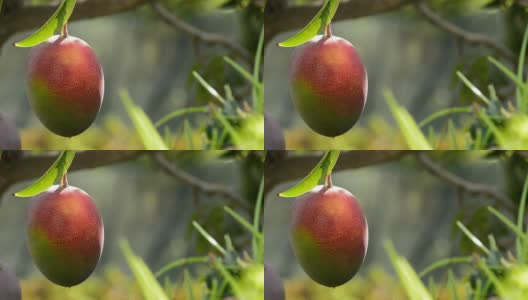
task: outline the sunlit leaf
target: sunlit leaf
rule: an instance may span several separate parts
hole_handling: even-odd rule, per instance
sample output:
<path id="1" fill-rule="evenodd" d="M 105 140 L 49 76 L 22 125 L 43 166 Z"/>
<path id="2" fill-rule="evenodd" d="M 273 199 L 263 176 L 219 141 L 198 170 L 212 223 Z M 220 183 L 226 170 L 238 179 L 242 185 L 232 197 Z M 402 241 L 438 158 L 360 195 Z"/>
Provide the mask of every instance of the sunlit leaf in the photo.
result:
<path id="1" fill-rule="evenodd" d="M 398 104 L 394 96 L 391 92 L 387 90 L 384 94 L 387 104 L 388 104 L 393 116 L 397 123 L 407 144 L 411 150 L 432 150 L 432 147 L 427 140 L 425 136 L 420 129 L 416 122 L 407 110 Z"/>
<path id="2" fill-rule="evenodd" d="M 294 36 L 290 38 L 285 41 L 278 44 L 279 46 L 284 47 L 295 47 L 303 44 L 310 40 L 318 34 L 323 31 L 328 24 L 330 24 L 336 12 L 339 5 L 339 0 L 328 0 L 312 20 L 299 32 Z"/>
<path id="3" fill-rule="evenodd" d="M 192 222 L 192 223 L 195 228 L 209 243 L 221 253 L 224 255 L 226 254 L 226 250 L 210 235 L 208 234 L 206 230 L 202 227 L 195 221 Z"/>
<path id="4" fill-rule="evenodd" d="M 137 281 L 143 295 L 146 300 L 169 300 L 162 287 L 156 279 L 154 275 L 148 267 L 141 258 L 137 257 L 133 252 L 129 245 L 127 241 L 120 241 L 120 247 L 126 259 L 128 264 L 134 275 Z"/>
<path id="5" fill-rule="evenodd" d="M 134 104 L 129 94 L 126 90 L 120 90 L 120 96 L 121 100 L 131 120 L 135 127 L 138 134 L 144 145 L 147 150 L 169 150 L 163 139 L 152 122 L 148 117 L 143 110 Z"/>
<path id="6" fill-rule="evenodd" d="M 255 57 L 253 73 L 253 81 L 260 82 L 260 69 L 262 62 L 262 57 L 264 46 L 264 27 L 263 27 L 260 34 L 257 50 Z M 254 103 L 254 107 L 257 112 L 262 114 L 264 110 L 264 87 L 260 88 L 254 84 L 253 88 L 252 93 Z"/>
<path id="7" fill-rule="evenodd" d="M 480 99 L 485 103 L 489 105 L 491 103 L 490 102 L 489 98 L 484 95 L 462 72 L 458 71 L 456 73 L 457 75 L 466 86 Z"/>
<path id="8" fill-rule="evenodd" d="M 433 300 L 432 296 L 428 292 L 426 287 L 420 279 L 414 270 L 406 259 L 398 255 L 393 245 L 389 242 L 385 242 L 385 249 L 389 256 L 391 262 L 410 300 Z"/>
<path id="9" fill-rule="evenodd" d="M 308 192 L 319 184 L 325 177 L 331 173 L 338 159 L 340 151 L 333 150 L 326 152 L 324 156 L 312 171 L 300 182 L 293 187 L 279 194 L 279 196 L 284 197 L 295 197 L 299 196 Z"/>
<path id="10" fill-rule="evenodd" d="M 206 113 L 210 110 L 208 106 L 204 106 L 202 107 L 193 107 L 180 109 L 172 112 L 163 117 L 158 121 L 154 125 L 159 128 L 160 127 L 175 118 L 189 114 L 198 113 Z"/>
<path id="11" fill-rule="evenodd" d="M 48 21 L 37 31 L 27 38 L 19 42 L 15 43 L 15 46 L 20 47 L 33 47 L 42 43 L 46 41 L 65 25 L 68 21 L 72 13 L 76 3 L 76 0 L 63 0 L 59 7 Z"/>
<path id="12" fill-rule="evenodd" d="M 49 188 L 64 176 L 68 170 L 75 156 L 75 151 L 63 151 L 56 160 L 50 168 L 46 171 L 44 175 L 31 185 L 21 191 L 15 193 L 15 196 L 20 197 L 31 197 L 39 194 L 45 191 Z"/>
<path id="13" fill-rule="evenodd" d="M 456 222 L 457 225 L 466 236 L 479 248 L 485 253 L 489 255 L 490 251 L 477 237 L 459 221 Z"/>

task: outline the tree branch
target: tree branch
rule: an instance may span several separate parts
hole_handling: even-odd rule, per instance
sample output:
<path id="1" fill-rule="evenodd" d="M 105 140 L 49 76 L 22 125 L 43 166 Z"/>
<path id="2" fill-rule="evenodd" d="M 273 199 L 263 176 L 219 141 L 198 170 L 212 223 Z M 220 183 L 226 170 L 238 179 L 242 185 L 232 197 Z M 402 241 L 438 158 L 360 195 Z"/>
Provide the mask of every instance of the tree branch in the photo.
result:
<path id="1" fill-rule="evenodd" d="M 433 11 L 425 1 L 421 1 L 415 4 L 417 11 L 438 28 L 454 36 L 471 45 L 481 45 L 490 48 L 502 57 L 515 64 L 517 63 L 517 57 L 507 48 L 491 37 L 481 34 L 470 32 L 444 19 Z"/>
<path id="2" fill-rule="evenodd" d="M 322 157 L 322 153 L 318 153 L 298 156 L 270 155 L 270 151 L 268 151 L 265 166 L 265 189 L 268 193 L 272 188 L 281 183 L 304 177 L 315 167 Z M 334 169 L 336 171 L 361 168 L 390 162 L 398 160 L 412 152 L 409 151 L 378 151 L 373 150 L 369 151 L 347 151 L 340 154 L 339 160 Z M 273 151 L 272 154 L 277 151 Z"/>
<path id="3" fill-rule="evenodd" d="M 300 28 L 306 25 L 317 13 L 321 9 L 321 4 L 317 5 L 293 6 L 288 6 L 284 4 L 285 0 L 268 0 L 265 12 L 265 39 L 267 44 L 275 35 L 279 33 Z M 399 9 L 415 1 L 413 0 L 350 0 L 348 1 L 342 1 L 336 14 L 333 21 L 357 18 L 383 13 Z"/>
<path id="4" fill-rule="evenodd" d="M 165 173 L 191 186 L 208 195 L 219 195 L 231 200 L 233 204 L 243 209 L 247 212 L 251 212 L 251 208 L 243 198 L 224 185 L 211 183 L 202 180 L 180 169 L 167 159 L 162 152 L 157 152 L 153 154 L 154 159 Z"/>
<path id="5" fill-rule="evenodd" d="M 39 155 L 23 155 L 13 159 L 0 161 L 0 196 L 12 185 L 18 182 L 40 177 L 53 163 L 57 158 L 59 152 L 48 152 L 45 154 Z M 75 158 L 69 170 L 72 171 L 95 168 L 103 166 L 115 164 L 133 160 L 146 152 L 144 151 L 84 151 L 76 153 Z M 30 152 L 24 152 L 24 154 L 28 154 Z"/>
<path id="6" fill-rule="evenodd" d="M 495 200 L 496 204 L 511 212 L 515 212 L 515 208 L 512 203 L 511 199 L 497 191 L 497 190 L 487 185 L 471 182 L 452 173 L 436 164 L 428 157 L 426 153 L 422 152 L 417 154 L 418 161 L 428 172 L 451 185 L 470 195 L 480 195 L 488 197 Z"/>
<path id="7" fill-rule="evenodd" d="M 39 27 L 50 18 L 57 8 L 57 4 L 53 5 L 31 5 L 25 4 L 23 5 L 11 5 L 13 9 L 0 12 L 0 45 L 2 45 L 9 37 L 15 33 L 28 30 Z M 140 6 L 147 3 L 149 0 L 78 0 L 74 11 L 70 19 L 72 21 L 117 14 L 135 9 Z M 23 0 L 5 0 L 4 6 L 6 6 L 11 2 L 15 3 Z"/>
<path id="8" fill-rule="evenodd" d="M 252 59 L 252 55 L 243 47 L 234 41 L 229 39 L 222 35 L 213 33 L 210 33 L 197 28 L 186 22 L 180 19 L 169 11 L 163 4 L 156 0 L 150 0 L 150 3 L 154 11 L 168 24 L 177 30 L 189 35 L 206 44 L 216 44 L 221 45 L 233 51 L 251 65 Z"/>

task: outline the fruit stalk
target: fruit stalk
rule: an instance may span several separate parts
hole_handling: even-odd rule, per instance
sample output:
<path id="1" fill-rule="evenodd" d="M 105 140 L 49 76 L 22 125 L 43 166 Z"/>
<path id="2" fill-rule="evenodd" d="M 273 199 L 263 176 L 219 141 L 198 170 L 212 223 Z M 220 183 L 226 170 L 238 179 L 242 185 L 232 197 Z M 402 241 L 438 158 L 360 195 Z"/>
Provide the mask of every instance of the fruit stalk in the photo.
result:
<path id="1" fill-rule="evenodd" d="M 66 172 L 62 177 L 60 183 L 60 188 L 64 188 L 68 187 L 68 183 L 67 174 Z"/>
<path id="2" fill-rule="evenodd" d="M 67 22 L 61 29 L 60 38 L 63 39 L 67 38 L 69 35 L 68 31 Z"/>
<path id="3" fill-rule="evenodd" d="M 324 38 L 328 38 L 332 37 L 332 33 L 331 24 L 328 24 L 325 28 L 324 34 Z"/>

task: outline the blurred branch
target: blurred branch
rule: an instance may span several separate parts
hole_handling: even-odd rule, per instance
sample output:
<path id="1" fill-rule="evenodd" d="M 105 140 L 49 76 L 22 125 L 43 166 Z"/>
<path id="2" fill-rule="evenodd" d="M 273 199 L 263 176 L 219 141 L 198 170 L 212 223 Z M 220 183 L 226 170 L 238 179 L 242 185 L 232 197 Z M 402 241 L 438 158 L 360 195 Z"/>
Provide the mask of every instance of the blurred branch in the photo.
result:
<path id="1" fill-rule="evenodd" d="M 274 36 L 282 32 L 301 28 L 309 22 L 317 13 L 321 7 L 321 3 L 315 5 L 311 4 L 300 6 L 288 6 L 287 1 L 281 0 L 267 0 L 267 5 L 265 11 L 265 39 L 267 44 Z M 413 0 L 349 0 L 347 1 L 342 1 L 336 14 L 333 21 L 358 18 L 387 12 L 399 9 L 415 1 Z"/>
<path id="2" fill-rule="evenodd" d="M 514 212 L 515 208 L 512 203 L 511 199 L 497 191 L 497 190 L 487 185 L 478 183 L 471 182 L 450 172 L 449 171 L 434 163 L 425 152 L 421 152 L 416 155 L 420 164 L 430 173 L 451 185 L 456 187 L 465 193 L 471 195 L 481 195 L 494 199 L 497 205 L 498 205 L 510 212 Z"/>
<path id="3" fill-rule="evenodd" d="M 0 161 L 0 196 L 12 185 L 19 182 L 40 177 L 53 163 L 57 158 L 59 152 L 47 152 L 46 154 L 34 155 L 28 155 L 32 152 L 23 152 L 23 155 L 19 155 L 17 158 L 9 159 L 4 159 Z M 78 151 L 69 171 L 72 171 L 95 168 L 103 166 L 111 165 L 133 160 L 146 152 L 142 151 Z"/>
<path id="4" fill-rule="evenodd" d="M 242 58 L 250 65 L 252 62 L 252 56 L 244 47 L 232 40 L 220 34 L 210 33 L 197 28 L 190 24 L 182 20 L 172 13 L 162 4 L 156 0 L 150 0 L 150 3 L 155 12 L 168 24 L 180 31 L 206 44 L 216 44 L 221 45 L 233 51 Z"/>
<path id="5" fill-rule="evenodd" d="M 287 155 L 295 152 L 269 151 L 266 157 L 265 170 L 265 186 L 266 194 L 278 184 L 305 177 L 317 164 L 320 160 L 322 156 L 322 152 L 312 152 L 312 154 L 293 156 Z M 339 160 L 334 169 L 336 171 L 361 168 L 376 165 L 387 163 L 398 160 L 412 152 L 408 151 L 391 150 L 383 151 L 369 150 L 371 151 L 352 151 L 342 152 L 339 157 Z"/>
<path id="6" fill-rule="evenodd" d="M 219 195 L 231 200 L 234 204 L 248 212 L 251 212 L 251 208 L 243 198 L 224 185 L 207 182 L 192 175 L 180 169 L 166 158 L 163 152 L 157 152 L 153 154 L 155 160 L 164 172 L 173 177 L 208 195 Z"/>
<path id="7" fill-rule="evenodd" d="M 517 58 L 510 50 L 491 37 L 481 34 L 470 32 L 450 22 L 434 12 L 428 4 L 425 1 L 421 1 L 415 4 L 416 10 L 433 24 L 442 30 L 454 36 L 471 45 L 481 45 L 495 50 L 497 54 L 516 65 L 517 62 Z"/>
<path id="8" fill-rule="evenodd" d="M 14 0 L 4 0 L 4 8 L 0 14 L 0 47 L 13 34 L 39 27 L 50 18 L 57 8 L 58 4 L 53 4 L 31 5 L 27 3 L 30 1 Z M 148 2 L 148 0 L 78 0 L 74 11 L 71 17 L 72 21 L 104 16 L 116 14 L 132 10 Z"/>

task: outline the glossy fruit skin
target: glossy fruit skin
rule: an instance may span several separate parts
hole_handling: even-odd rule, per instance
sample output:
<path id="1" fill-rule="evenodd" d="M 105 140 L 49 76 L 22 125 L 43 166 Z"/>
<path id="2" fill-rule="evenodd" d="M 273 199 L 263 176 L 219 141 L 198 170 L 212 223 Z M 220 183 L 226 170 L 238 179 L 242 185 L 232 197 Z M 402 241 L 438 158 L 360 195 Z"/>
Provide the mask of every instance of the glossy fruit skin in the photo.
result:
<path id="1" fill-rule="evenodd" d="M 281 279 L 277 273 L 267 264 L 265 264 L 265 291 L 264 300 L 285 300 L 285 293 L 283 284 Z"/>
<path id="2" fill-rule="evenodd" d="M 104 76 L 102 68 L 92 48 L 81 39 L 70 36 L 63 38 L 59 36 L 53 36 L 45 42 L 31 49 L 29 60 L 27 78 L 27 94 L 33 109 L 40 121 L 51 131 L 58 135 L 66 137 L 76 136 L 89 128 L 94 121 L 102 105 L 104 92 Z"/>
<path id="3" fill-rule="evenodd" d="M 297 110 L 307 125 L 316 132 L 324 136 L 333 137 L 341 135 L 348 131 L 359 119 L 366 103 L 368 88 L 368 79 L 365 67 L 359 55 L 353 45 L 344 39 L 333 36 L 326 37 L 319 35 L 293 51 L 290 69 L 290 93 Z"/>
<path id="4" fill-rule="evenodd" d="M 266 113 L 265 113 L 264 117 L 265 129 L 265 150 L 285 150 L 286 146 L 285 143 L 285 139 L 282 130 L 277 122 Z"/>
<path id="5" fill-rule="evenodd" d="M 54 186 L 41 194 L 37 195 L 29 209 L 27 229 L 27 238 L 29 251 L 37 267 L 48 279 L 56 284 L 66 287 L 70 287 L 80 284 L 90 276 L 96 267 L 101 256 L 104 242 L 104 228 L 102 219 L 95 205 L 88 194 L 80 189 L 70 186 L 62 187 Z"/>
<path id="6" fill-rule="evenodd" d="M 14 272 L 7 268 L 4 264 L 0 263 L 0 300 L 21 300 L 21 290 L 19 281 Z"/>
<path id="7" fill-rule="evenodd" d="M 333 287 L 339 286 L 349 281 L 358 272 L 366 255 L 368 244 L 368 227 L 366 219 L 355 197 L 346 190 L 335 186 L 329 187 L 318 186 L 309 192 L 299 197 L 294 204 L 292 212 L 292 218 L 290 228 L 290 241 L 294 252 L 300 264 L 308 275 L 315 281 L 324 286 Z"/>
<path id="8" fill-rule="evenodd" d="M 0 114 L 0 150 L 21 150 L 21 143 L 20 136 L 18 130 L 13 122 L 1 113 Z"/>

